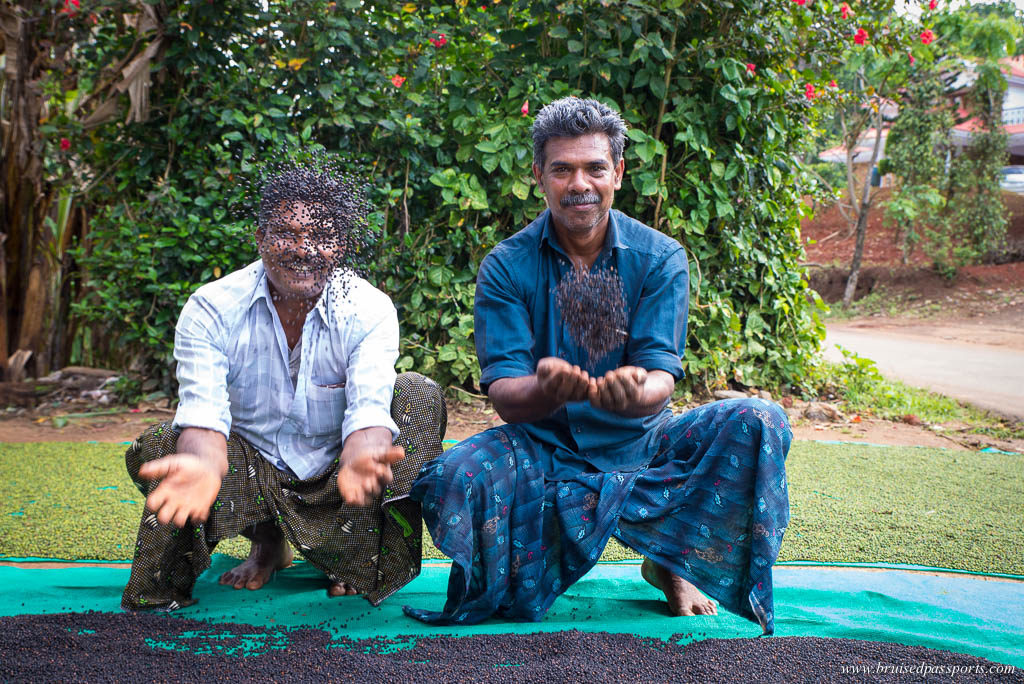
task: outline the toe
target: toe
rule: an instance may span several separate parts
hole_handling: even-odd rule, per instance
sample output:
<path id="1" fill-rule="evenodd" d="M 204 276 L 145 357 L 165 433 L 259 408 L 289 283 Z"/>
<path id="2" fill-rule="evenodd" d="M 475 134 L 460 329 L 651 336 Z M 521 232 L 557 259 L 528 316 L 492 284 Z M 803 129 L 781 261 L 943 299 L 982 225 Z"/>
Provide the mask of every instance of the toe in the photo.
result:
<path id="1" fill-rule="evenodd" d="M 672 612 L 677 616 L 691 616 L 695 615 L 694 611 L 690 607 L 682 606 L 672 606 Z"/>

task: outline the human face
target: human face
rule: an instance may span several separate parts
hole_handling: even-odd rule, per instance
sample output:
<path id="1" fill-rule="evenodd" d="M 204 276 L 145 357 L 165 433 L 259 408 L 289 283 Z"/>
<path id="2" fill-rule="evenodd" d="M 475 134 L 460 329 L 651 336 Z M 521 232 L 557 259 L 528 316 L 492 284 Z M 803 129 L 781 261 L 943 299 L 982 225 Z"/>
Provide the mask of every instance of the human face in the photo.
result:
<path id="1" fill-rule="evenodd" d="M 331 273 L 339 262 L 343 247 L 329 229 L 321 207 L 300 202 L 281 203 L 271 219 L 257 234 L 259 251 L 274 295 L 281 298 L 305 300 L 319 297 Z"/>
<path id="2" fill-rule="evenodd" d="M 594 231 L 601 231 L 605 229 L 615 190 L 620 188 L 624 170 L 624 161 L 613 162 L 609 138 L 604 132 L 573 137 L 553 137 L 545 143 L 545 160 L 543 169 L 533 166 L 534 175 L 551 211 L 556 228 L 573 236 L 582 237 Z"/>

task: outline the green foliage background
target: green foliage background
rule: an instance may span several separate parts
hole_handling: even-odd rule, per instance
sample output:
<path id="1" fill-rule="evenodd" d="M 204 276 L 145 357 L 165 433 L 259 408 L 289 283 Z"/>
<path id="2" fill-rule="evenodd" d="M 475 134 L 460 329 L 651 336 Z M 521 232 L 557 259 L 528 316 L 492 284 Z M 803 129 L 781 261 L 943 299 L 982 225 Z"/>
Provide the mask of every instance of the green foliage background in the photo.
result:
<path id="1" fill-rule="evenodd" d="M 799 265 L 801 194 L 811 186 L 795 159 L 819 119 L 813 101 L 804 96 L 804 84 L 829 78 L 827 68 L 851 42 L 852 26 L 837 22 L 839 3 L 819 2 L 802 8 L 789 0 L 700 2 L 509 1 L 487 5 L 454 3 L 372 6 L 357 0 L 229 1 L 160 3 L 168 47 L 154 66 L 149 121 L 111 124 L 86 132 L 71 118 L 56 116 L 50 130 L 72 139 L 79 178 L 97 212 L 77 256 L 84 296 L 75 309 L 86 325 L 75 347 L 80 361 L 140 366 L 152 374 L 168 375 L 176 314 L 194 287 L 257 258 L 246 226 L 229 211 L 242 200 L 239 178 L 288 147 L 321 148 L 344 155 L 369 180 L 381 238 L 370 278 L 396 301 L 403 332 L 399 369 L 413 368 L 446 383 L 472 388 L 479 374 L 472 343 L 472 304 L 477 264 L 493 245 L 525 225 L 544 208 L 530 176 L 532 115 L 545 103 L 562 96 L 596 97 L 620 109 L 631 128 L 626 152 L 627 174 L 615 206 L 681 241 L 690 255 L 692 288 L 686 361 L 689 392 L 735 380 L 748 385 L 801 384 L 823 337 L 822 304 Z M 76 66 L 82 84 L 98 83 L 137 36 L 118 27 L 113 12 L 101 12 Z M 882 15 L 892 2 L 863 3 Z M 97 3 L 114 10 L 117 0 Z"/>

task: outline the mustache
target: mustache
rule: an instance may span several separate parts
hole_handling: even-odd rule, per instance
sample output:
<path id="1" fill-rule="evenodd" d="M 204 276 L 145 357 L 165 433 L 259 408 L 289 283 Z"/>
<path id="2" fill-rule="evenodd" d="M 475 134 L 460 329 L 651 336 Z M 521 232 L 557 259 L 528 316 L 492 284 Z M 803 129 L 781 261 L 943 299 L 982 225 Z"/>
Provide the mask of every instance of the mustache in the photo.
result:
<path id="1" fill-rule="evenodd" d="M 560 200 L 560 206 L 565 207 L 587 204 L 595 204 L 600 202 L 600 197 L 597 193 L 589 193 L 571 194 L 564 197 Z"/>

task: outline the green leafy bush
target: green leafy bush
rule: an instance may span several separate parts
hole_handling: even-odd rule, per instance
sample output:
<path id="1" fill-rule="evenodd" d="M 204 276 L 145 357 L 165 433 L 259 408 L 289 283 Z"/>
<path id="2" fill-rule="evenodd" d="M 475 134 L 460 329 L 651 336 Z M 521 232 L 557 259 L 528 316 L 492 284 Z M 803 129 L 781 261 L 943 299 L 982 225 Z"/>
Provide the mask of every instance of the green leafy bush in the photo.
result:
<path id="1" fill-rule="evenodd" d="M 114 364 L 134 359 L 151 372 L 166 371 L 174 320 L 183 300 L 199 283 L 255 258 L 242 226 L 229 221 L 227 210 L 241 199 L 237 178 L 289 146 L 320 148 L 345 156 L 369 180 L 380 241 L 370 277 L 399 307 L 402 336 L 400 365 L 471 390 L 479 376 L 472 341 L 473 282 L 480 259 L 501 239 L 521 228 L 544 208 L 531 182 L 530 116 L 545 103 L 566 95 L 594 97 L 618 107 L 631 127 L 626 153 L 627 175 L 615 206 L 681 241 L 690 255 L 692 288 L 685 388 L 694 392 L 733 381 L 755 386 L 804 385 L 823 336 L 822 305 L 799 264 L 801 195 L 815 183 L 796 161 L 821 117 L 804 86 L 823 82 L 852 35 L 829 2 L 798 5 L 788 0 L 737 0 L 731 3 L 548 1 L 509 0 L 498 4 L 364 4 L 357 0 L 262 3 L 230 0 L 218 3 L 167 2 L 163 28 L 169 46 L 153 73 L 150 120 L 99 127 L 82 151 L 93 179 L 89 200 L 102 207 L 79 254 L 89 292 L 76 310 L 90 325 L 116 321 L 101 355 Z M 80 66 L 85 79 L 100 79 L 103 65 L 129 48 L 134 36 L 101 25 Z M 874 0 L 875 12 L 892 4 Z"/>

